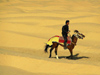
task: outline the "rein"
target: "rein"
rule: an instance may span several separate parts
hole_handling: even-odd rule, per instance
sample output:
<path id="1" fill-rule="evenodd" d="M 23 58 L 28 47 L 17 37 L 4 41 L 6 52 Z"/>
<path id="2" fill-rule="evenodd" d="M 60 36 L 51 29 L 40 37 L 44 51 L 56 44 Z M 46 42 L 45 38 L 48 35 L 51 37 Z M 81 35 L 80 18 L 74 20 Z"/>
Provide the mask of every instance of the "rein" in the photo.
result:
<path id="1" fill-rule="evenodd" d="M 72 42 L 70 42 L 74 45 L 76 45 L 76 43 Z"/>
<path id="2" fill-rule="evenodd" d="M 75 34 L 73 35 L 77 38 L 79 37 Z M 76 45 L 76 43 L 72 42 L 70 42 L 74 45 Z"/>

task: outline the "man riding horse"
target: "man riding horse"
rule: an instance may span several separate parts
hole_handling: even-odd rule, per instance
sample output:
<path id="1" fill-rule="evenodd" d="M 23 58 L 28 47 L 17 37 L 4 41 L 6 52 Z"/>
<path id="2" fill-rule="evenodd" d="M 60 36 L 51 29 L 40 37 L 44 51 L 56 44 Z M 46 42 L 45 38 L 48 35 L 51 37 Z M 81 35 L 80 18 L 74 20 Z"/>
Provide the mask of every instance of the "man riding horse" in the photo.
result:
<path id="1" fill-rule="evenodd" d="M 65 24 L 62 28 L 62 35 L 64 39 L 64 49 L 67 49 L 66 42 L 67 44 L 67 39 L 69 31 L 69 20 L 66 20 L 66 26 Z"/>
<path id="2" fill-rule="evenodd" d="M 70 41 L 68 40 L 70 39 L 67 39 L 69 31 L 69 25 L 68 27 L 69 23 L 69 20 L 66 21 L 66 26 L 65 24 L 62 28 L 62 35 L 64 39 L 63 40 L 62 42 L 62 37 L 57 35 L 52 37 L 53 38 L 50 38 L 46 44 L 44 51 L 47 52 L 48 52 L 48 48 L 50 47 L 50 53 L 49 58 L 51 58 L 52 54 L 52 50 L 55 49 L 56 58 L 59 59 L 57 53 L 58 47 L 59 45 L 63 47 L 65 48 L 63 49 L 69 49 L 71 55 L 69 56 L 72 60 L 73 56 L 73 50 L 75 47 L 78 39 L 82 39 L 85 38 L 85 35 L 84 35 L 77 30 L 74 30 L 74 33 L 71 38 L 71 43 L 68 45 L 65 44 Z M 64 41 L 64 45 L 62 44 Z"/>

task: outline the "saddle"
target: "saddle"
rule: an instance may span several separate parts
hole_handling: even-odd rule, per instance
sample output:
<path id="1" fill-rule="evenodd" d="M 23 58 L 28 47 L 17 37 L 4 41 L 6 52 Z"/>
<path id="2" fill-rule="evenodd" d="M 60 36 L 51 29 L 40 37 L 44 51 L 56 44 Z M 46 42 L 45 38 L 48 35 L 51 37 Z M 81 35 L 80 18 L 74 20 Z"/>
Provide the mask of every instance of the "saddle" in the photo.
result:
<path id="1" fill-rule="evenodd" d="M 51 46 L 52 44 L 52 42 L 57 42 L 61 44 L 64 44 L 64 38 L 61 36 L 56 35 L 52 37 L 48 40 L 47 44 Z M 65 38 L 67 38 L 67 44 L 69 44 L 70 45 L 72 41 L 71 37 L 69 36 Z"/>
<path id="2" fill-rule="evenodd" d="M 67 44 L 71 44 L 72 40 L 70 36 L 66 37 L 67 39 Z M 64 38 L 61 36 L 59 36 L 59 43 L 64 43 Z"/>

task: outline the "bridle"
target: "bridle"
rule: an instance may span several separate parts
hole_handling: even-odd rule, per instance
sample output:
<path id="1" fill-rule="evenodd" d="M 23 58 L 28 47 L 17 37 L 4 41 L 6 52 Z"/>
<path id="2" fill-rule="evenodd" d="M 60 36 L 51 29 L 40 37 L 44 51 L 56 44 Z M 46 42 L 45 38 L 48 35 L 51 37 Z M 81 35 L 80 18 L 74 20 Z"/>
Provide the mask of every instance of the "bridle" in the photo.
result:
<path id="1" fill-rule="evenodd" d="M 78 39 L 83 39 L 83 36 L 79 33 L 75 33 L 74 35 L 77 39 L 80 38 Z M 76 45 L 76 43 L 72 42 L 73 45 Z"/>
<path id="2" fill-rule="evenodd" d="M 78 39 L 83 39 L 85 37 L 83 35 L 76 30 L 75 32 L 74 30 L 74 35 L 77 39 L 80 38 Z M 76 45 L 76 43 L 72 42 L 70 42 L 74 45 Z M 69 35 L 71 38 L 70 32 Z"/>
<path id="3" fill-rule="evenodd" d="M 82 34 L 78 33 L 75 33 L 74 36 L 80 39 L 84 39 L 83 38 Z"/>

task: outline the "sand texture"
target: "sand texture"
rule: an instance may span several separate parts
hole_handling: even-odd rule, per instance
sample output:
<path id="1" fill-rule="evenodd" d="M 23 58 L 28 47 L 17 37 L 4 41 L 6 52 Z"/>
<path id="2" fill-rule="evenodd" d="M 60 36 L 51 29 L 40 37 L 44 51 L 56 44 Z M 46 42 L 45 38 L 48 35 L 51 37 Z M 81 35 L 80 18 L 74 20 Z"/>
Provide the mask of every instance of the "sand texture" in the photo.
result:
<path id="1" fill-rule="evenodd" d="M 0 75 L 100 75 L 100 0 L 0 0 Z M 58 51 L 59 60 L 56 60 L 54 50 L 52 53 L 52 59 L 48 58 L 49 56 L 49 51 L 48 49 L 48 53 L 44 53 L 44 50 L 45 44 L 49 38 L 55 35 L 57 35 L 61 36 L 61 31 L 62 27 L 67 19 L 71 21 L 69 26 L 71 31 L 70 34 L 72 35 L 74 30 L 79 30 L 79 32 L 84 34 L 86 36 L 83 40 L 79 39 L 76 46 L 74 50 L 74 59 L 71 59 L 65 58 L 70 55 L 69 51 L 68 50 L 64 50 L 63 48 L 59 46 Z"/>

